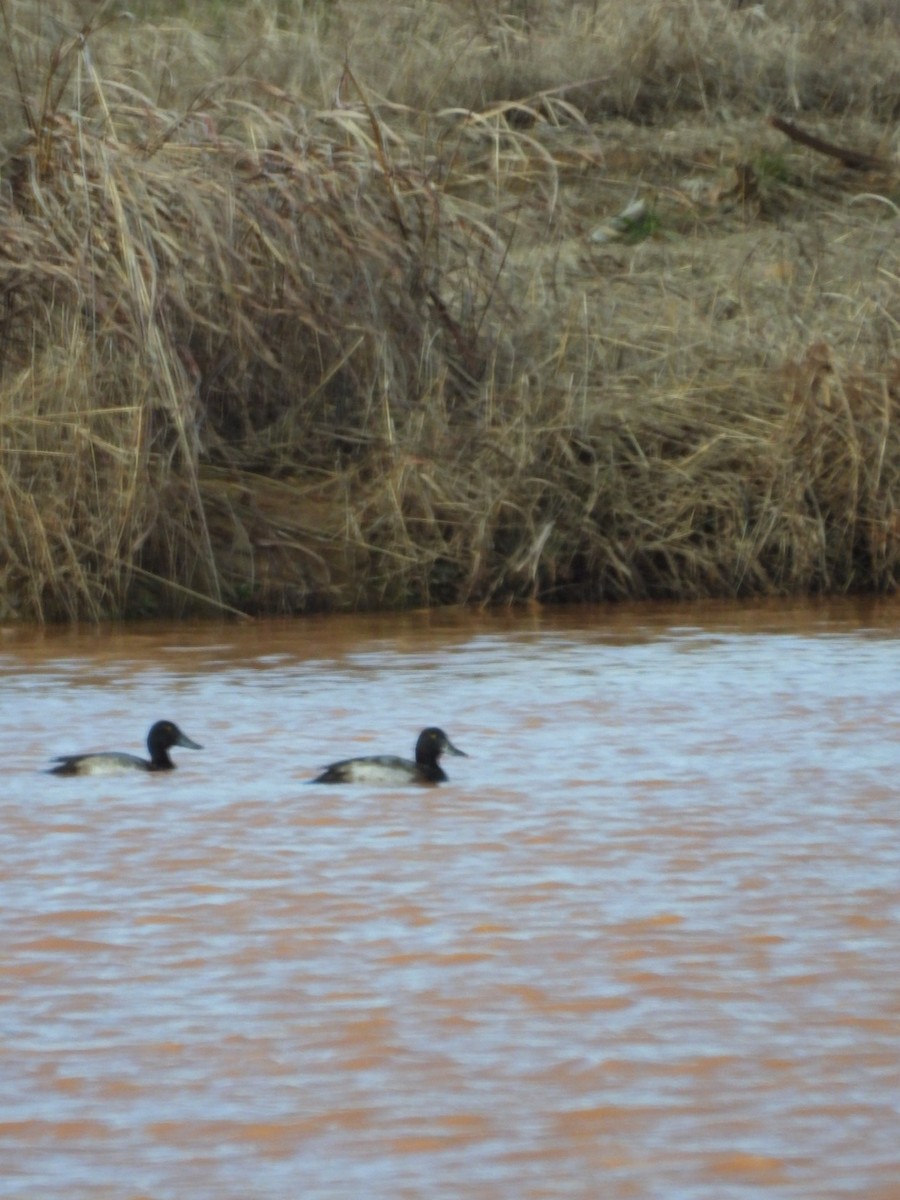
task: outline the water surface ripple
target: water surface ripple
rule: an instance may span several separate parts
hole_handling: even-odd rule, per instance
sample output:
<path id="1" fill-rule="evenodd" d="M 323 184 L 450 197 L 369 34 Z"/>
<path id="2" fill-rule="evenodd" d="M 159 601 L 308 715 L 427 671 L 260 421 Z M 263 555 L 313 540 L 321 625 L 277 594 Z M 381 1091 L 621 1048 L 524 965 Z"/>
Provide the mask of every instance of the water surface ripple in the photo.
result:
<path id="1" fill-rule="evenodd" d="M 0 1197 L 349 1200 L 353 1198 L 720 1200 L 755 1197 L 893 1200 L 900 1194 L 900 855 L 895 777 L 900 701 L 900 605 L 592 609 L 477 616 L 452 614 L 74 631 L 0 630 L 3 779 L 0 812 Z M 435 790 L 309 786 L 318 767 L 350 753 L 410 752 L 419 729 L 438 723 L 470 757 L 446 760 L 451 782 Z M 141 751 L 148 726 L 169 716 L 206 749 L 173 751 L 179 769 L 167 775 L 63 780 L 40 773 L 51 755 L 95 748 Z"/>

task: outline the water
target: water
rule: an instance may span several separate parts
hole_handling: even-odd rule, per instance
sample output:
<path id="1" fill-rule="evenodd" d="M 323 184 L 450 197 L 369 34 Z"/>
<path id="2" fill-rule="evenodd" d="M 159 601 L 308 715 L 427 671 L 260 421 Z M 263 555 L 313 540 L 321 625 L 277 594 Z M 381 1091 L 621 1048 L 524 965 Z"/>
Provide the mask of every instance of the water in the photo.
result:
<path id="1" fill-rule="evenodd" d="M 900 1196 L 900 858 L 896 771 L 900 722 L 900 604 L 584 609 L 475 616 L 451 613 L 69 632 L 5 629 L 0 634 L 3 782 L 0 821 L 0 1196 L 348 1200 L 354 1198 L 729 1200 L 748 1197 L 885 1199 Z M 451 782 L 437 789 L 329 788 L 305 782 L 326 762 L 354 753 L 409 752 L 422 726 L 438 723 L 470 757 L 445 760 Z M 179 769 L 167 775 L 63 780 L 40 773 L 52 754 L 94 749 L 141 750 L 148 725 L 161 716 L 173 719 L 205 749 L 172 751 Z"/>

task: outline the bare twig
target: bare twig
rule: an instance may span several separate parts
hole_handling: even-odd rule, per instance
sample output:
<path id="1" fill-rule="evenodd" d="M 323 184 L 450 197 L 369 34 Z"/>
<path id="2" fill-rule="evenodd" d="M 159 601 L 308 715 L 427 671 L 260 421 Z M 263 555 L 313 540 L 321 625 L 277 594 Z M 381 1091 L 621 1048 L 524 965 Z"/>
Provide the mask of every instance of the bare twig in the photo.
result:
<path id="1" fill-rule="evenodd" d="M 888 165 L 884 159 L 851 148 L 838 145 L 807 132 L 791 122 L 778 116 L 773 116 L 768 120 L 771 126 L 794 141 L 822 153 L 840 160 L 845 166 L 858 170 L 867 170 L 884 169 Z"/>

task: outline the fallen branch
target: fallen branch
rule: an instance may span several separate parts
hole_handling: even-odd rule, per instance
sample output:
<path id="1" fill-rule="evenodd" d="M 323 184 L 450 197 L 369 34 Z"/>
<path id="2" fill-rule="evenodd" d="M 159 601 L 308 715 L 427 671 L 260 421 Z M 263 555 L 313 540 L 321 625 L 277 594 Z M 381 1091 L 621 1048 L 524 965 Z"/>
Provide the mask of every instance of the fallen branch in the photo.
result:
<path id="1" fill-rule="evenodd" d="M 838 159 L 848 167 L 859 170 L 874 169 L 885 169 L 887 165 L 884 159 L 847 147 L 840 146 L 805 131 L 786 119 L 773 115 L 768 121 L 771 126 L 793 140 L 814 150 Z"/>

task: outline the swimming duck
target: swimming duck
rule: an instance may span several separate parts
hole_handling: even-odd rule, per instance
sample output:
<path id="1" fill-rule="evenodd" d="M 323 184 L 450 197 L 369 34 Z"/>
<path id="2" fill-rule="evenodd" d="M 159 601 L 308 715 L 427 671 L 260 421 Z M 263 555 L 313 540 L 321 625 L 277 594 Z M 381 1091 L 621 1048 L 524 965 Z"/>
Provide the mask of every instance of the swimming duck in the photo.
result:
<path id="1" fill-rule="evenodd" d="M 416 743 L 414 762 L 397 756 L 388 755 L 361 757 L 343 760 L 330 765 L 310 783 L 344 783 L 359 782 L 381 784 L 434 784 L 448 780 L 447 776 L 437 761 L 443 753 L 466 757 L 465 753 L 454 746 L 440 728 L 430 727 L 422 731 Z"/>
<path id="2" fill-rule="evenodd" d="M 155 723 L 148 732 L 147 743 L 150 756 L 149 760 L 131 754 L 118 752 L 105 752 L 59 756 L 53 760 L 59 765 L 50 768 L 48 773 L 65 776 L 76 775 L 115 774 L 133 770 L 154 772 L 174 769 L 175 765 L 168 754 L 169 749 L 175 746 L 202 750 L 200 745 L 189 738 L 172 721 L 164 720 Z"/>

